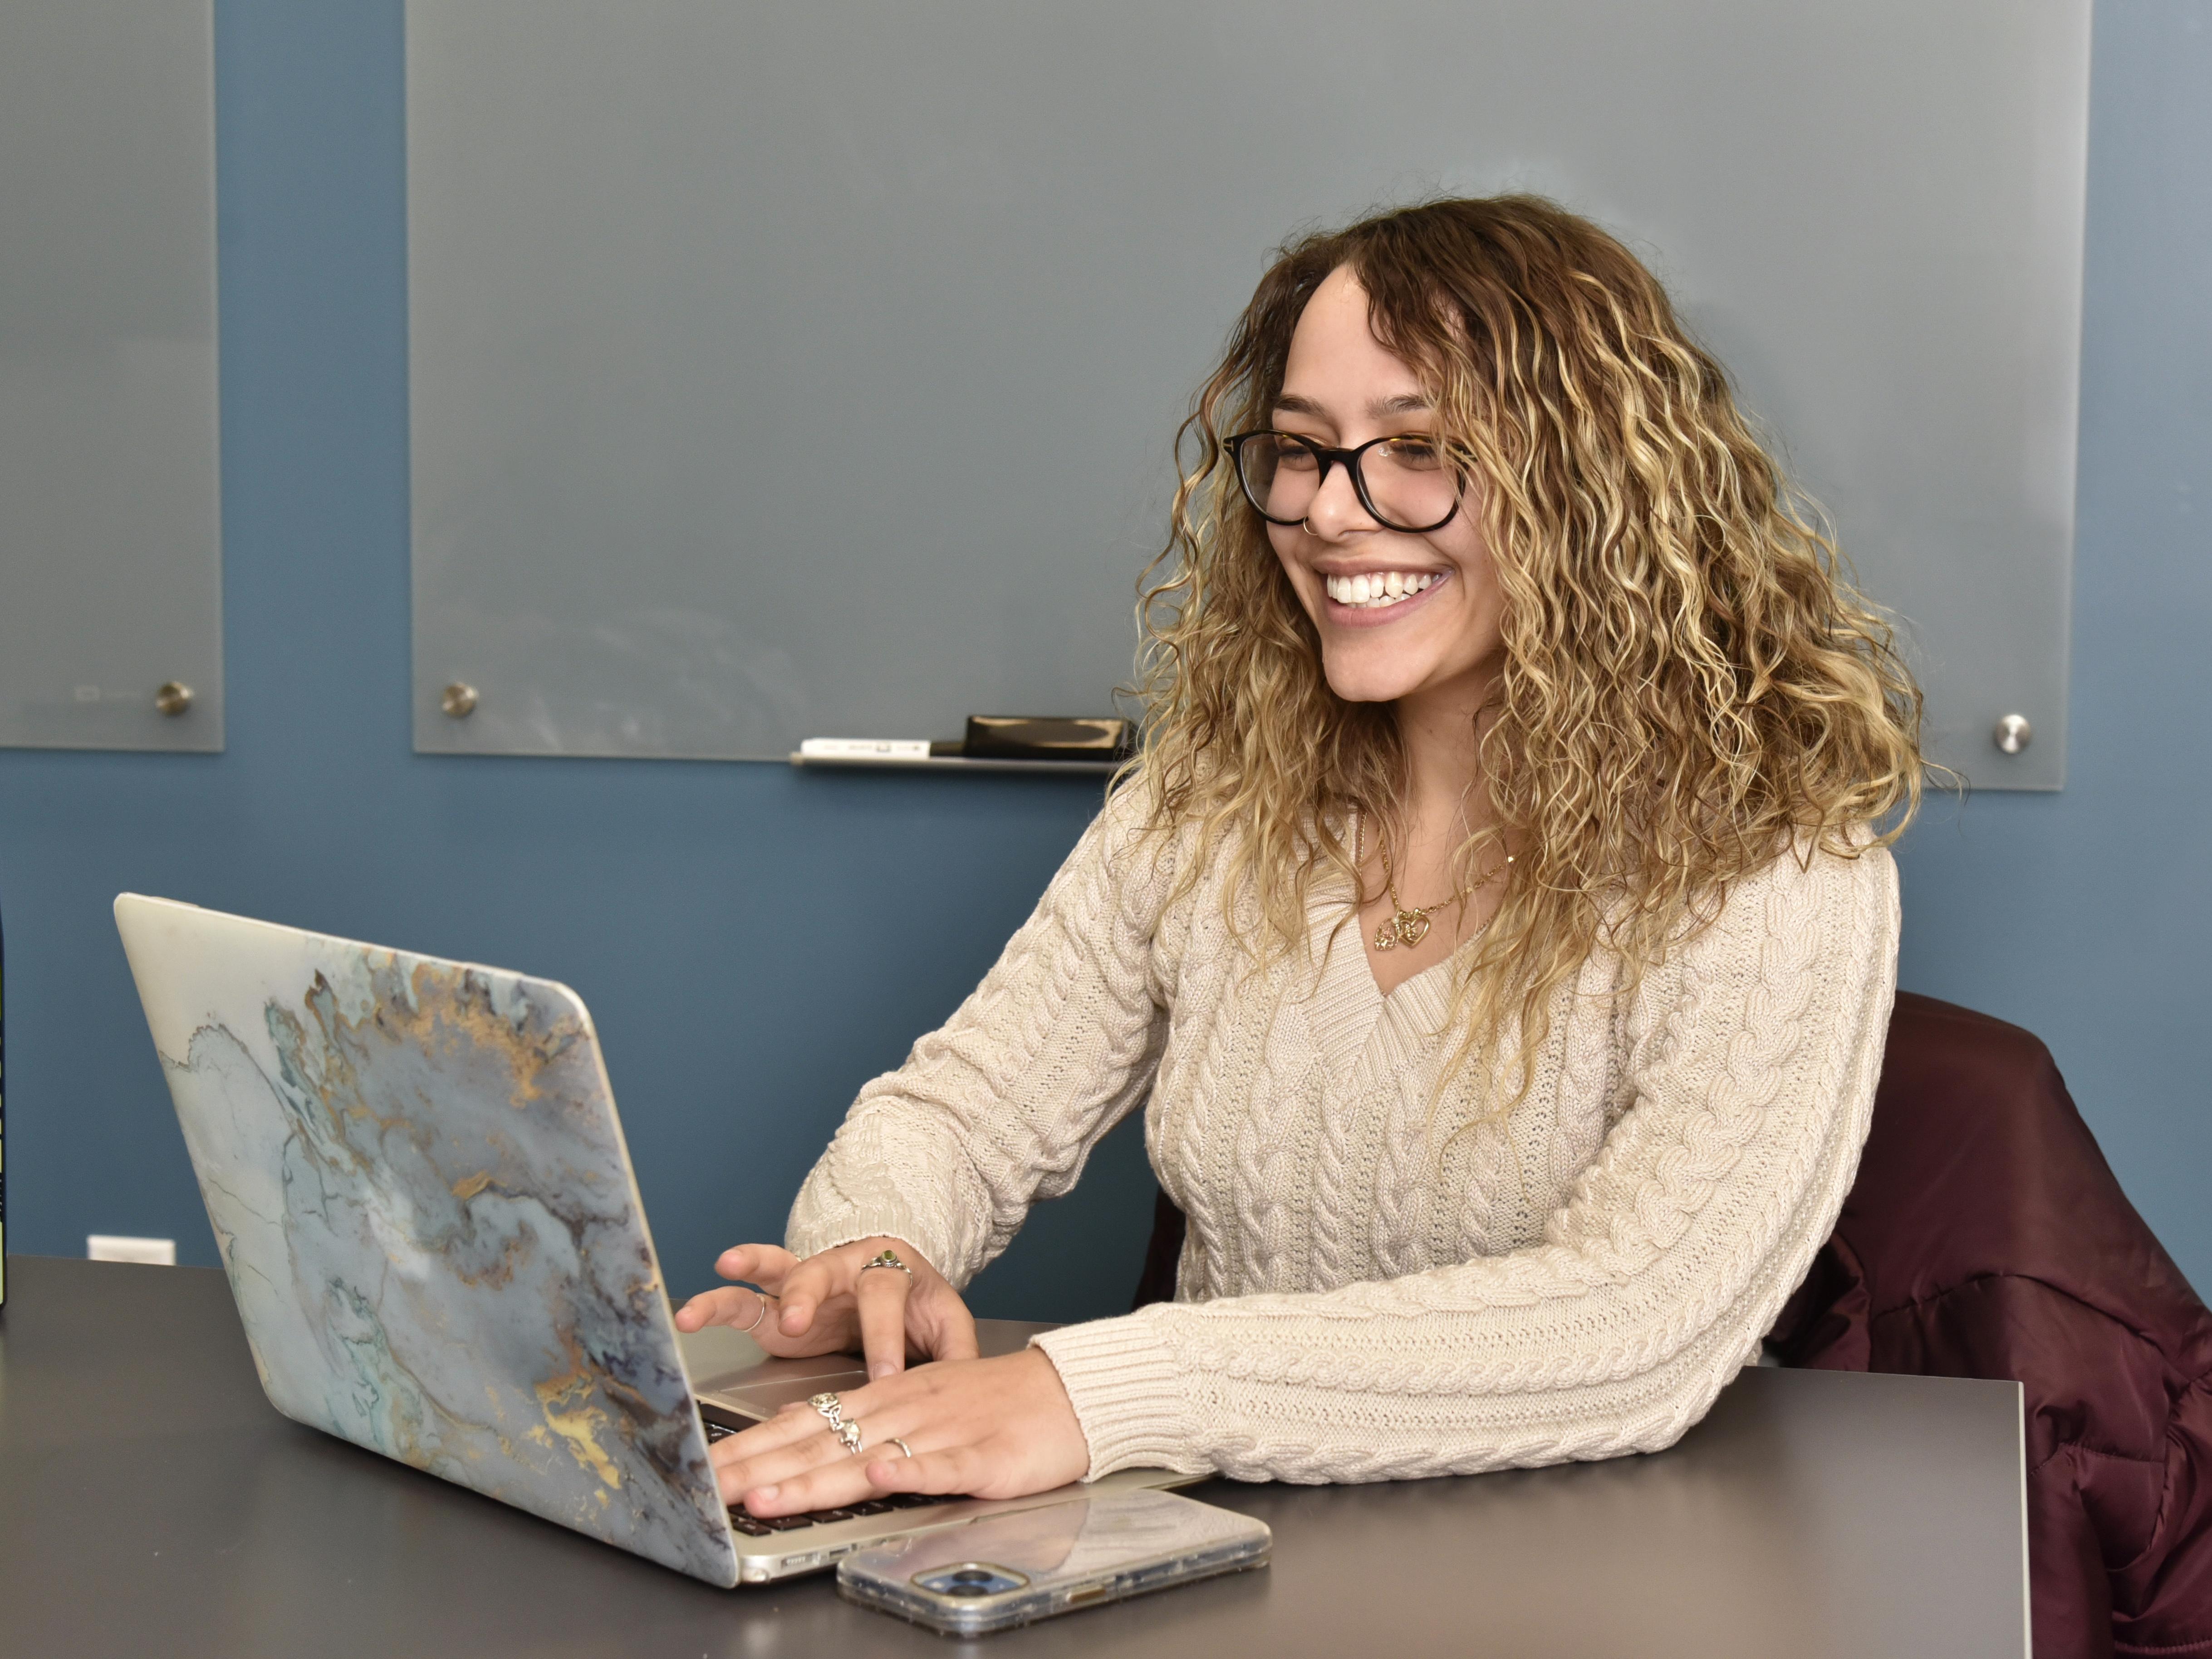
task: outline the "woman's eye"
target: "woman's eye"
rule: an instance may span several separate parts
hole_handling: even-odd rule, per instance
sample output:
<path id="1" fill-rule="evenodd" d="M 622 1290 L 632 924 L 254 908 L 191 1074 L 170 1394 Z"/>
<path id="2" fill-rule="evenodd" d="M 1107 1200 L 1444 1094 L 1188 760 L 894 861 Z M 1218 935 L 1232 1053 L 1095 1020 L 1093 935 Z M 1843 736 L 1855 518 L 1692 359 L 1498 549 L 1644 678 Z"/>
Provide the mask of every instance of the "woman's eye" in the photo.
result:
<path id="1" fill-rule="evenodd" d="M 1441 447 L 1435 439 L 1424 436 L 1410 436 L 1391 440 L 1382 447 L 1388 459 L 1398 466 L 1409 470 L 1434 470 L 1442 465 Z"/>
<path id="2" fill-rule="evenodd" d="M 1312 453 L 1304 446 L 1293 443 L 1282 443 L 1276 447 L 1276 466 L 1279 471 L 1311 472 L 1318 465 Z"/>

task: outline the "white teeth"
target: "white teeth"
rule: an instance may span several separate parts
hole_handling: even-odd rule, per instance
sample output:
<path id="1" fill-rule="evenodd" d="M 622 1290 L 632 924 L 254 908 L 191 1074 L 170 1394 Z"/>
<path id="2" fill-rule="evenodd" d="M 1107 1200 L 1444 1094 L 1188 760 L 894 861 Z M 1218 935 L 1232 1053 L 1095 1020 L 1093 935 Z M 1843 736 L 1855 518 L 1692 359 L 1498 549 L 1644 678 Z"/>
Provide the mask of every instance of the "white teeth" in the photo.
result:
<path id="1" fill-rule="evenodd" d="M 1393 571 L 1347 576 L 1326 576 L 1325 587 L 1329 597 L 1340 604 L 1378 609 L 1398 603 L 1431 586 L 1437 579 L 1435 573 L 1415 574 Z"/>

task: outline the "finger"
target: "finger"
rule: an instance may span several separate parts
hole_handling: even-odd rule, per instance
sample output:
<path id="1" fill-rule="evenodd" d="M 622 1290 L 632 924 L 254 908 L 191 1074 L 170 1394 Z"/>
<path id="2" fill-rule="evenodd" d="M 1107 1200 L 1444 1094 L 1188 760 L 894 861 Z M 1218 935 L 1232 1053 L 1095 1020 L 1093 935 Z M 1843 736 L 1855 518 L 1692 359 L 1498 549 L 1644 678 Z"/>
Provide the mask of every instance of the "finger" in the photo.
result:
<path id="1" fill-rule="evenodd" d="M 727 1249 L 717 1260 L 714 1269 L 722 1278 L 757 1283 L 774 1294 L 780 1283 L 798 1263 L 799 1259 L 778 1245 L 750 1243 Z"/>
<path id="2" fill-rule="evenodd" d="M 738 1285 L 704 1291 L 690 1298 L 675 1315 L 678 1329 L 693 1333 L 710 1324 L 733 1326 L 740 1329 L 755 1323 L 764 1299 L 758 1291 Z"/>
<path id="3" fill-rule="evenodd" d="M 969 1445 L 917 1453 L 913 1458 L 870 1458 L 866 1472 L 870 1480 L 882 1491 L 971 1495 L 988 1483 L 988 1458 L 979 1448 Z"/>
<path id="4" fill-rule="evenodd" d="M 871 1485 L 884 1492 L 896 1489 L 892 1483 L 899 1478 L 898 1468 L 922 1455 L 913 1449 L 912 1441 L 925 1431 L 917 1430 L 907 1436 L 885 1435 L 872 1437 L 862 1455 Z"/>
<path id="5" fill-rule="evenodd" d="M 913 1401 L 895 1402 L 863 1420 L 858 1403 L 864 1390 L 844 1395 L 843 1419 L 861 1431 L 862 1452 L 850 1456 L 836 1435 L 817 1431 L 793 1443 L 750 1461 L 731 1485 L 750 1482 L 746 1504 L 756 1515 L 786 1514 L 851 1503 L 882 1492 L 867 1475 L 871 1462 L 899 1452 L 889 1444 L 891 1435 L 921 1433 L 914 1419 Z"/>
<path id="6" fill-rule="evenodd" d="M 809 1471 L 830 1463 L 854 1462 L 835 1437 L 823 1431 L 743 1462 L 717 1466 L 717 1484 L 726 1504 L 756 1498 L 760 1502 L 747 1504 L 755 1514 L 789 1512 L 793 1505 L 780 1501 L 782 1488 Z M 763 1504 L 775 1504 L 773 1510 L 759 1506 Z"/>
<path id="7" fill-rule="evenodd" d="M 879 1494 L 870 1482 L 863 1460 L 842 1455 L 836 1461 L 823 1464 L 785 1478 L 772 1491 L 757 1489 L 744 1499 L 746 1508 L 756 1516 L 785 1515 L 840 1507 Z"/>
<path id="8" fill-rule="evenodd" d="M 819 1431 L 815 1431 L 799 1439 L 736 1461 L 720 1460 L 714 1462 L 718 1481 L 733 1499 L 744 1492 L 775 1483 L 819 1464 L 848 1455 L 835 1437 Z M 725 1442 L 713 1449 L 719 1451 L 729 1443 Z"/>
<path id="9" fill-rule="evenodd" d="M 907 1347 L 906 1307 L 912 1284 L 907 1273 L 889 1268 L 860 1271 L 855 1284 L 854 1296 L 868 1376 L 873 1380 L 896 1375 L 904 1370 Z"/>
<path id="10" fill-rule="evenodd" d="M 785 1407 L 772 1417 L 710 1444 L 708 1457 L 718 1468 L 736 1466 L 825 1432 L 825 1419 L 808 1405 L 795 1402 Z"/>
<path id="11" fill-rule="evenodd" d="M 972 1359 L 981 1357 L 975 1320 L 963 1301 L 947 1286 L 942 1294 L 931 1299 L 932 1336 L 927 1346 L 933 1359 Z"/>
<path id="12" fill-rule="evenodd" d="M 822 1303 L 835 1294 L 849 1291 L 849 1276 L 836 1273 L 831 1256 L 819 1255 L 807 1259 L 784 1277 L 781 1297 L 781 1309 L 778 1322 L 786 1335 L 804 1335 L 811 1328 L 816 1313 Z"/>

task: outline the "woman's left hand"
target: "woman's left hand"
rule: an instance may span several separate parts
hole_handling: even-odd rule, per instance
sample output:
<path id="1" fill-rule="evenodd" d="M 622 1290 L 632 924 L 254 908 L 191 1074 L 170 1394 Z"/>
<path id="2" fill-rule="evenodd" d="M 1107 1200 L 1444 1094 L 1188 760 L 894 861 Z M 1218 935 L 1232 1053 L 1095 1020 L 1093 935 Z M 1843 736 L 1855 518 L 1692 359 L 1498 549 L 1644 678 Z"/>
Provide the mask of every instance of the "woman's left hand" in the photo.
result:
<path id="1" fill-rule="evenodd" d="M 724 1501 L 764 1517 L 843 1506 L 894 1492 L 1009 1498 L 1045 1491 L 1082 1479 L 1089 1465 L 1088 1446 L 1057 1370 L 1042 1349 L 1030 1348 L 1008 1356 L 926 1364 L 839 1395 L 841 1417 L 861 1431 L 862 1450 L 848 1455 L 820 1412 L 803 1403 L 786 1407 L 775 1418 L 715 1443 L 710 1451 Z M 896 1436 L 912 1449 L 910 1457 L 890 1442 Z"/>

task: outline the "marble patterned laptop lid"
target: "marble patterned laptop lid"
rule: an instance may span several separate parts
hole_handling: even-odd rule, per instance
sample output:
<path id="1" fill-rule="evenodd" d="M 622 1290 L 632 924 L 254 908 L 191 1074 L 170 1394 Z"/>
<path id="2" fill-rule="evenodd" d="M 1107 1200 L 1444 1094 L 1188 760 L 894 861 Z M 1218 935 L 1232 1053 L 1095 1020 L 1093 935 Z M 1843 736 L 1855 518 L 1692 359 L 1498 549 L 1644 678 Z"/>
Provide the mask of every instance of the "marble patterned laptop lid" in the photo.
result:
<path id="1" fill-rule="evenodd" d="M 595 1034 L 582 1001 L 564 986 L 127 894 L 116 899 L 115 915 L 264 1390 L 286 1416 L 711 1583 L 733 1585 L 738 1571 Z"/>

